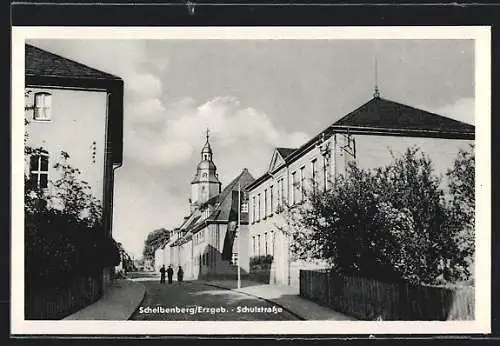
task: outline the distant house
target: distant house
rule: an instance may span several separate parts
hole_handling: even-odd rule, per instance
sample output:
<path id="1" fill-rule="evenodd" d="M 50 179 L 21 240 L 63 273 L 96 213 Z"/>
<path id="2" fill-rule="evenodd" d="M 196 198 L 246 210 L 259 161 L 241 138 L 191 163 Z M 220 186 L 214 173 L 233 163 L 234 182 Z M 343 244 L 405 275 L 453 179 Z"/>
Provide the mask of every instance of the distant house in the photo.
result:
<path id="1" fill-rule="evenodd" d="M 106 237 L 112 238 L 114 170 L 122 165 L 123 135 L 123 92 L 124 84 L 121 78 L 98 70 L 31 45 L 25 44 L 25 119 L 29 122 L 28 129 L 29 136 L 27 144 L 34 147 L 42 147 L 45 151 L 39 155 L 34 155 L 26 160 L 25 168 L 31 179 L 42 189 L 49 188 L 48 181 L 57 179 L 59 172 L 53 167 L 59 158 L 61 150 L 67 152 L 70 157 L 70 164 L 81 171 L 81 179 L 89 183 L 93 194 L 102 204 Z M 108 281 L 111 268 L 107 268 L 103 274 L 103 287 Z"/>
<path id="2" fill-rule="evenodd" d="M 240 197 L 240 206 L 244 204 L 246 187 L 255 180 L 246 168 L 236 177 L 221 191 L 221 184 L 218 179 L 217 169 L 213 161 L 213 154 L 207 134 L 207 140 L 201 152 L 201 159 L 198 165 L 194 178 L 191 183 L 190 214 L 186 216 L 180 226 L 174 230 L 172 237 L 163 250 L 165 265 L 172 265 L 176 270 L 178 266 L 183 266 L 185 279 L 196 279 L 201 277 L 228 276 L 236 278 L 237 272 L 237 256 L 240 256 L 241 273 L 246 274 L 249 269 L 249 260 L 247 243 L 248 233 L 248 210 L 241 210 L 238 215 L 238 206 Z M 241 226 L 239 232 L 237 232 L 238 217 L 239 215 Z M 237 233 L 242 238 L 238 249 Z"/>
<path id="3" fill-rule="evenodd" d="M 391 151 L 396 156 L 412 146 L 417 146 L 430 157 L 438 174 L 446 173 L 446 168 L 450 168 L 460 148 L 466 149 L 474 142 L 475 134 L 474 126 L 396 102 L 384 99 L 376 94 L 373 99 L 346 115 L 310 140 L 298 148 L 276 148 L 271 158 L 268 171 L 248 186 L 250 205 L 250 215 L 249 248 L 251 258 L 270 254 L 273 258 L 269 282 L 277 284 L 298 285 L 299 268 L 315 267 L 323 265 L 297 261 L 293 258 L 286 229 L 286 223 L 281 211 L 284 203 L 290 206 L 299 205 L 304 198 L 304 192 L 314 186 L 326 190 L 334 182 L 337 175 L 344 172 L 349 162 L 354 161 L 362 168 L 371 168 L 383 166 L 392 161 Z"/>
<path id="4" fill-rule="evenodd" d="M 154 255 L 154 259 L 155 271 L 159 271 L 164 264 L 167 268 L 168 264 L 165 258 L 165 248 L 169 242 L 169 241 L 172 236 L 173 232 L 171 230 L 170 232 L 170 237 L 163 242 L 155 251 Z"/>

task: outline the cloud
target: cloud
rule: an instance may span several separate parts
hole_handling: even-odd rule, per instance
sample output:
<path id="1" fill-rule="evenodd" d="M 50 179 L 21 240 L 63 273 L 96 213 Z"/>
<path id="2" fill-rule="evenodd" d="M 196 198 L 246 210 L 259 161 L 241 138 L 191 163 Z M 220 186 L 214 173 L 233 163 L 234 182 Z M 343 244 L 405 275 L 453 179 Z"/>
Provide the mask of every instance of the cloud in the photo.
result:
<path id="1" fill-rule="evenodd" d="M 251 107 L 243 107 L 238 99 L 233 97 L 218 97 L 197 105 L 192 99 L 185 99 L 166 107 L 156 102 L 152 104 L 143 104 L 134 106 L 134 112 L 142 111 L 141 117 L 135 121 L 153 122 L 154 131 L 159 131 L 157 138 L 150 137 L 150 130 L 134 131 L 132 138 L 126 138 L 127 155 L 143 161 L 149 165 L 171 168 L 191 162 L 196 158 L 190 155 L 196 155 L 203 145 L 205 130 L 209 127 L 211 136 L 211 142 L 219 162 L 223 164 L 252 168 L 262 173 L 261 168 L 265 166 L 274 147 L 279 146 L 297 146 L 304 143 L 309 136 L 302 132 L 288 133 L 280 128 L 280 124 L 274 124 L 268 115 L 263 112 Z M 152 116 L 148 115 L 164 109 L 163 116 Z M 234 160 L 244 152 L 248 160 Z"/>
<path id="2" fill-rule="evenodd" d="M 190 195 L 190 182 L 200 158 L 200 151 L 204 144 L 206 127 L 210 128 L 210 141 L 214 154 L 214 159 L 223 188 L 240 173 L 243 168 L 248 168 L 255 178 L 263 174 L 268 165 L 274 146 L 289 146 L 296 147 L 302 144 L 308 139 L 308 134 L 301 132 L 288 133 L 277 123 L 273 123 L 266 113 L 251 107 L 244 107 L 236 97 L 217 97 L 201 103 L 189 98 L 180 99 L 165 106 L 158 98 L 132 102 L 129 106 L 125 127 L 124 150 L 124 165 L 117 172 L 115 206 L 115 237 L 124 243 L 125 248 L 140 257 L 144 240 L 148 232 L 160 227 L 172 228 L 179 225 L 187 212 L 187 202 Z"/>
<path id="3" fill-rule="evenodd" d="M 126 89 L 131 92 L 135 94 L 134 97 L 143 97 L 154 98 L 160 96 L 162 91 L 162 84 L 159 78 L 149 73 L 132 73 L 127 76 L 125 81 Z"/>

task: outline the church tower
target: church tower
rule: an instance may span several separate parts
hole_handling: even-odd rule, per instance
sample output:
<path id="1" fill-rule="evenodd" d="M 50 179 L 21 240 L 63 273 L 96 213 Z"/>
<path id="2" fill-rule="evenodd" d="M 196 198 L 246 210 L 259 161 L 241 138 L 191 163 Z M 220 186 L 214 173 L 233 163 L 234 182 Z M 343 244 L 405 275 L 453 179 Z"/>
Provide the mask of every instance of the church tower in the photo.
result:
<path id="1" fill-rule="evenodd" d="M 209 141 L 209 132 L 207 128 L 206 137 L 206 142 L 201 151 L 201 160 L 197 166 L 197 169 L 194 178 L 191 183 L 191 210 L 194 210 L 199 205 L 207 201 L 221 192 L 221 182 L 218 180 L 217 169 L 213 161 L 213 153 Z"/>

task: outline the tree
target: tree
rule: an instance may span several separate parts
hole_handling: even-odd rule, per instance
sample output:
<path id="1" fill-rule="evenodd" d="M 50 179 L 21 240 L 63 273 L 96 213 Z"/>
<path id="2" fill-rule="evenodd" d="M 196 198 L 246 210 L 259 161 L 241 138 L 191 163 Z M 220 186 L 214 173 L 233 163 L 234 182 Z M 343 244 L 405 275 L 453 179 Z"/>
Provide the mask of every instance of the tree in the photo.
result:
<path id="1" fill-rule="evenodd" d="M 464 269 L 463 253 L 458 251 L 459 247 L 455 230 L 446 228 L 449 214 L 444 203 L 444 194 L 440 187 L 440 179 L 434 175 L 430 159 L 416 148 L 410 148 L 400 157 L 393 157 L 393 162 L 387 166 L 365 171 L 351 162 L 345 175 L 340 175 L 331 189 L 325 192 L 314 190 L 307 193 L 307 202 L 298 207 L 289 207 L 286 217 L 292 237 L 292 250 L 299 258 L 328 260 L 336 271 L 350 275 L 357 275 L 391 281 L 403 280 L 415 283 L 435 284 L 459 279 L 465 274 Z"/>
<path id="2" fill-rule="evenodd" d="M 160 228 L 149 233 L 144 243 L 143 256 L 145 258 L 154 259 L 154 252 L 168 240 L 170 236 L 170 232 L 164 228 Z"/>
<path id="3" fill-rule="evenodd" d="M 124 272 L 134 271 L 137 270 L 130 255 L 127 253 L 122 244 L 123 243 L 118 242 L 117 245 L 120 254 L 120 258 Z"/>
<path id="4" fill-rule="evenodd" d="M 448 170 L 447 174 L 448 182 L 448 188 L 450 197 L 448 201 L 448 228 L 453 230 L 457 238 L 456 240 L 459 244 L 459 248 L 462 253 L 462 256 L 466 257 L 468 261 L 472 261 L 475 250 L 475 158 L 474 145 L 470 145 L 469 150 L 460 150 L 455 160 L 452 168 Z"/>

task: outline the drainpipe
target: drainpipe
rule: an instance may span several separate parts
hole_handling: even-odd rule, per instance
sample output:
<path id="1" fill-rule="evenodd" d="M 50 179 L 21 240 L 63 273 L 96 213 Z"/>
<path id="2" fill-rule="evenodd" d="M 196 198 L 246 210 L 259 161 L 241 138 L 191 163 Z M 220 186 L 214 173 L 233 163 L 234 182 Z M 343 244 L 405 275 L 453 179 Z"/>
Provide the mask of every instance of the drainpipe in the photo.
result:
<path id="1" fill-rule="evenodd" d="M 337 137 L 335 133 L 334 133 L 332 137 L 333 137 L 333 145 L 331 145 L 330 157 L 331 163 L 332 185 L 333 184 L 334 186 L 336 182 L 337 170 L 336 154 L 337 148 Z"/>

